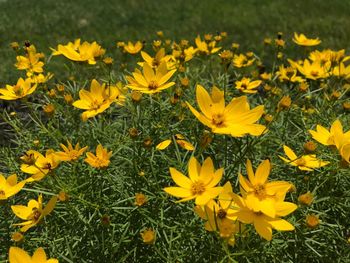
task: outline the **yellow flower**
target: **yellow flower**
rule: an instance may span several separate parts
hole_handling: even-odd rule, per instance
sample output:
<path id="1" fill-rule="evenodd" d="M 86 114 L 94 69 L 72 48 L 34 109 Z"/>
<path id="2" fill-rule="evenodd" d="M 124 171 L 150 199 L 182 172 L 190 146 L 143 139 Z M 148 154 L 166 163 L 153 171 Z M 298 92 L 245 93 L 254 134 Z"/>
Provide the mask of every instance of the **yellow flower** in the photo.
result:
<path id="1" fill-rule="evenodd" d="M 320 41 L 319 38 L 314 39 L 310 39 L 308 38 L 303 34 L 302 33 L 298 35 L 295 31 L 294 36 L 294 38 L 292 39 L 297 45 L 304 46 L 315 46 L 320 44 L 321 43 L 321 39 Z"/>
<path id="2" fill-rule="evenodd" d="M 96 64 L 96 62 L 95 58 L 102 56 L 105 52 L 105 51 L 100 45 L 95 42 L 91 43 L 86 42 L 86 41 L 81 44 L 81 43 L 80 39 L 75 39 L 74 43 L 70 42 L 68 44 L 64 45 L 58 45 L 58 46 L 57 50 L 53 49 L 51 49 L 53 52 L 52 56 L 61 55 L 62 55 L 69 59 L 73 61 L 83 62 L 87 62 L 90 64 Z"/>
<path id="3" fill-rule="evenodd" d="M 208 45 L 207 42 L 201 40 L 200 36 L 198 35 L 196 39 L 195 38 L 195 43 L 197 47 L 197 51 L 204 54 L 212 54 L 217 52 L 222 48 L 220 47 L 215 47 L 216 45 L 216 41 L 211 41 Z"/>
<path id="4" fill-rule="evenodd" d="M 50 258 L 52 259 L 47 259 L 46 253 L 45 252 L 43 248 L 38 248 L 34 253 L 32 257 L 25 251 L 23 249 L 16 247 L 10 247 L 9 254 L 9 263 L 58 263 L 60 262 L 56 259 Z"/>
<path id="5" fill-rule="evenodd" d="M 288 109 L 291 105 L 291 101 L 292 103 L 290 96 L 283 96 L 279 102 L 278 103 L 277 107 L 277 111 L 280 111 L 284 109 Z"/>
<path id="6" fill-rule="evenodd" d="M 320 220 L 319 220 L 318 216 L 317 216 L 313 214 L 309 214 L 311 215 L 307 215 L 305 221 L 306 221 L 306 225 L 310 228 L 315 228 L 320 224 Z"/>
<path id="7" fill-rule="evenodd" d="M 155 242 L 156 235 L 154 230 L 150 228 L 148 229 L 146 229 L 140 233 L 143 241 L 146 244 L 154 244 Z"/>
<path id="8" fill-rule="evenodd" d="M 131 89 L 141 91 L 139 92 L 151 94 L 160 92 L 163 90 L 175 85 L 175 82 L 167 82 L 174 74 L 176 70 L 168 71 L 167 66 L 165 62 L 163 62 L 154 71 L 148 63 L 143 63 L 143 73 L 137 69 L 132 73 L 134 77 L 128 76 L 126 78 L 129 83 L 127 86 Z"/>
<path id="9" fill-rule="evenodd" d="M 260 236 L 269 241 L 272 239 L 272 229 L 280 231 L 290 231 L 294 230 L 294 226 L 287 221 L 279 217 L 285 216 L 293 212 L 297 207 L 295 204 L 281 200 L 274 203 L 275 217 L 271 217 L 266 215 L 260 211 L 255 210 L 254 203 L 235 194 L 233 194 L 233 201 L 237 204 L 238 210 L 234 214 L 241 223 L 248 224 L 253 224 L 255 229 Z"/>
<path id="10" fill-rule="evenodd" d="M 24 235 L 20 232 L 16 232 L 11 235 L 11 240 L 15 242 L 20 242 L 24 240 Z"/>
<path id="11" fill-rule="evenodd" d="M 88 119 L 93 117 L 109 108 L 112 103 L 116 102 L 121 105 L 123 104 L 125 97 L 121 92 L 116 86 L 106 86 L 105 82 L 101 85 L 97 80 L 93 79 L 90 86 L 90 91 L 85 90 L 83 89 L 79 91 L 80 100 L 75 101 L 72 105 L 77 108 L 85 110 L 82 114 L 82 118 L 84 121 Z"/>
<path id="12" fill-rule="evenodd" d="M 299 202 L 305 205 L 310 205 L 313 201 L 314 198 L 312 193 L 309 190 L 308 192 L 299 196 L 298 199 Z"/>
<path id="13" fill-rule="evenodd" d="M 112 155 L 112 151 L 108 152 L 109 151 L 105 148 L 100 144 L 99 144 L 96 149 L 96 155 L 92 154 L 94 153 L 88 152 L 86 153 L 87 157 L 84 161 L 88 163 L 91 166 L 95 168 L 104 168 L 109 166 L 110 162 L 110 160 L 109 160 Z"/>
<path id="14" fill-rule="evenodd" d="M 343 145 L 342 146 L 339 151 L 342 158 L 348 163 L 350 163 L 350 142 L 347 143 Z"/>
<path id="15" fill-rule="evenodd" d="M 239 173 L 239 179 L 241 192 L 242 196 L 246 198 L 249 202 L 253 203 L 253 212 L 261 212 L 270 217 L 275 217 L 276 213 L 275 206 L 275 202 L 280 199 L 284 199 L 284 197 L 289 190 L 293 185 L 284 181 L 280 181 L 268 182 L 267 180 L 270 173 L 271 166 L 269 160 L 264 160 L 258 167 L 254 175 L 253 167 L 250 161 L 251 160 L 247 160 L 246 168 L 249 180 L 248 180 Z"/>
<path id="16" fill-rule="evenodd" d="M 36 49 L 34 45 L 32 45 L 26 49 L 26 56 L 18 56 L 16 57 L 17 63 L 14 65 L 20 70 L 26 70 L 29 75 L 31 75 L 34 73 L 42 73 L 43 69 L 44 63 L 40 61 L 40 58 L 42 58 L 43 54 L 39 53 L 36 52 Z"/>
<path id="17" fill-rule="evenodd" d="M 265 126 L 259 124 L 255 124 L 260 118 L 264 111 L 264 106 L 261 105 L 251 110 L 246 96 L 235 98 L 225 107 L 224 92 L 216 87 L 213 87 L 211 97 L 202 85 L 197 85 L 196 94 L 197 102 L 202 113 L 200 113 L 187 102 L 187 105 L 191 111 L 201 123 L 212 129 L 212 133 L 225 134 L 229 134 L 234 137 L 241 137 L 247 134 L 258 136 L 267 130 Z"/>
<path id="18" fill-rule="evenodd" d="M 24 186 L 26 182 L 27 181 L 18 182 L 17 179 L 17 175 L 15 174 L 10 175 L 7 179 L 0 173 L 0 200 L 5 200 L 19 192 Z"/>
<path id="19" fill-rule="evenodd" d="M 138 41 L 134 44 L 133 43 L 129 41 L 128 43 L 123 46 L 124 51 L 130 54 L 136 54 L 140 52 L 143 47 L 143 46 L 142 42 Z"/>
<path id="20" fill-rule="evenodd" d="M 328 130 L 324 127 L 320 125 L 316 125 L 316 131 L 312 130 L 309 130 L 309 132 L 312 136 L 313 139 L 322 144 L 327 146 L 331 146 L 333 145 L 337 147 L 339 149 L 345 144 L 350 141 L 350 130 L 344 133 L 343 131 L 343 127 L 340 121 L 341 120 L 335 120 L 332 124 L 330 128 L 330 130 Z"/>
<path id="21" fill-rule="evenodd" d="M 141 62 L 137 63 L 142 67 L 143 67 L 143 64 L 146 63 L 153 68 L 157 68 L 159 66 L 163 63 L 166 63 L 167 67 L 169 70 L 174 68 L 175 64 L 173 60 L 171 55 L 165 55 L 165 49 L 163 48 L 161 48 L 156 54 L 154 58 L 153 58 L 147 53 L 143 51 L 141 51 L 141 55 L 145 62 Z"/>
<path id="22" fill-rule="evenodd" d="M 52 150 L 47 150 L 45 156 L 38 152 L 33 150 L 29 150 L 21 158 L 24 162 L 21 166 L 21 171 L 28 174 L 31 174 L 31 177 L 27 178 L 26 181 L 29 182 L 38 181 L 44 178 L 47 174 L 51 172 L 58 166 L 60 162 L 57 158 L 54 151 Z"/>
<path id="23" fill-rule="evenodd" d="M 297 76 L 297 69 L 293 67 L 284 67 L 284 65 L 280 65 L 282 66 L 279 66 L 279 70 L 276 73 L 280 81 L 289 81 L 294 83 L 297 82 L 301 82 L 304 80 L 299 76 Z"/>
<path id="24" fill-rule="evenodd" d="M 317 61 L 310 63 L 310 61 L 306 59 L 304 61 L 302 65 L 296 62 L 289 59 L 288 58 L 289 63 L 307 78 L 312 80 L 323 79 L 329 77 L 331 72 L 331 62 L 329 62 L 322 64 L 321 63 Z"/>
<path id="25" fill-rule="evenodd" d="M 235 84 L 236 85 L 235 88 L 245 93 L 257 93 L 257 89 L 260 85 L 262 81 L 259 80 L 253 81 L 252 82 L 250 78 L 245 78 L 245 77 L 240 80 L 241 81 L 236 81 Z"/>
<path id="26" fill-rule="evenodd" d="M 176 134 L 175 136 L 177 144 L 182 148 L 189 151 L 192 151 L 196 148 L 191 143 L 185 140 L 184 136 L 180 134 Z M 157 150 L 163 150 L 167 148 L 171 143 L 172 141 L 171 142 L 170 138 L 159 143 L 156 147 Z"/>
<path id="27" fill-rule="evenodd" d="M 65 151 L 61 152 L 55 152 L 55 154 L 60 161 L 75 161 L 85 152 L 88 147 L 87 146 L 82 148 L 81 149 L 79 143 L 76 144 L 74 148 L 73 148 L 72 144 L 68 141 L 67 142 L 68 146 L 63 145 L 65 144 L 60 144 L 61 148 Z"/>
<path id="28" fill-rule="evenodd" d="M 237 217 L 232 214 L 237 211 L 234 209 L 235 205 L 232 200 L 232 187 L 229 181 L 223 187 L 223 189 L 218 198 L 218 203 L 211 199 L 205 206 L 201 206 L 197 205 L 195 208 L 195 212 L 203 219 L 206 220 L 205 227 L 206 231 L 219 231 L 220 236 L 224 238 L 229 238 L 238 231 L 238 226 L 236 221 Z"/>
<path id="29" fill-rule="evenodd" d="M 288 158 L 288 159 L 281 156 L 279 156 L 282 160 L 288 163 L 293 166 L 297 166 L 300 170 L 309 171 L 313 171 L 314 169 L 322 167 L 329 164 L 329 162 L 320 160 L 316 158 L 316 155 L 303 155 L 299 157 L 294 153 L 292 149 L 285 145 L 283 147 L 284 151 Z"/>
<path id="30" fill-rule="evenodd" d="M 135 198 L 135 203 L 133 203 L 137 206 L 142 206 L 147 202 L 147 198 L 144 194 L 140 193 L 136 193 Z"/>
<path id="31" fill-rule="evenodd" d="M 44 217 L 51 213 L 54 208 L 56 204 L 57 198 L 57 196 L 54 196 L 50 199 L 45 208 L 43 208 L 43 199 L 42 194 L 40 194 L 38 200 L 38 201 L 32 199 L 28 202 L 27 206 L 19 205 L 14 205 L 10 207 L 15 215 L 23 220 L 27 220 L 25 222 L 14 224 L 16 226 L 22 226 L 20 230 L 22 231 L 20 232 L 26 232 L 27 230 L 41 222 Z"/>
<path id="32" fill-rule="evenodd" d="M 235 54 L 232 61 L 234 66 L 238 68 L 247 67 L 253 64 L 256 58 L 248 59 L 246 55 L 242 54 L 237 55 Z"/>
<path id="33" fill-rule="evenodd" d="M 16 85 L 10 86 L 12 85 L 6 85 L 6 88 L 1 88 L 0 91 L 0 99 L 9 100 L 14 100 L 19 99 L 31 94 L 36 90 L 37 86 L 36 84 L 32 85 L 32 80 L 28 77 L 25 81 L 23 78 L 19 78 Z"/>
<path id="34" fill-rule="evenodd" d="M 192 156 L 189 162 L 188 167 L 189 178 L 184 175 L 180 172 L 174 168 L 170 168 L 170 173 L 173 180 L 179 187 L 168 187 L 164 188 L 164 191 L 173 196 L 183 198 L 177 202 L 182 202 L 192 200 L 190 199 L 195 199 L 196 205 L 205 205 L 212 199 L 219 195 L 223 188 L 215 186 L 220 182 L 223 174 L 223 167 L 215 171 L 211 158 L 207 158 L 204 162 L 202 166 L 198 163 L 198 161 Z"/>
<path id="35" fill-rule="evenodd" d="M 344 63 L 340 63 L 340 64 L 333 67 L 333 71 L 332 72 L 333 76 L 342 77 L 346 78 L 344 79 L 349 79 L 350 77 L 350 65 L 346 66 L 345 65 Z"/>

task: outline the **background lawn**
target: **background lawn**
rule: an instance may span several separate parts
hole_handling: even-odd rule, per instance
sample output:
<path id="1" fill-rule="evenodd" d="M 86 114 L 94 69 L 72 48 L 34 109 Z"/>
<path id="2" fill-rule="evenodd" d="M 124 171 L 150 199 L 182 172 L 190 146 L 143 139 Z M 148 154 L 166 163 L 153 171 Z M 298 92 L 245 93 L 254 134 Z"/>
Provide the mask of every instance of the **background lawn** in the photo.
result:
<path id="1" fill-rule="evenodd" d="M 117 40 L 153 40 L 156 31 L 163 30 L 167 38 L 176 39 L 186 38 L 193 39 L 198 34 L 227 31 L 229 35 L 228 41 L 239 42 L 244 50 L 255 50 L 262 47 L 261 43 L 265 37 L 274 37 L 278 31 L 285 32 L 285 39 L 290 39 L 294 31 L 305 33 L 311 37 L 318 36 L 323 40 L 323 47 L 338 48 L 348 48 L 350 44 L 350 21 L 349 17 L 350 1 L 338 0 L 328 1 L 322 0 L 282 1 L 272 0 L 268 1 L 250 0 L 245 1 L 225 0 L 174 0 L 170 1 L 132 0 L 101 1 L 97 0 L 43 0 L 0 0 L 0 86 L 10 81 L 14 81 L 18 77 L 14 73 L 15 55 L 8 45 L 14 40 L 21 43 L 25 40 L 29 40 L 37 46 L 39 51 L 50 54 L 49 47 L 56 47 L 58 43 L 65 43 L 79 37 L 85 40 L 91 41 L 95 40 L 112 51 Z"/>

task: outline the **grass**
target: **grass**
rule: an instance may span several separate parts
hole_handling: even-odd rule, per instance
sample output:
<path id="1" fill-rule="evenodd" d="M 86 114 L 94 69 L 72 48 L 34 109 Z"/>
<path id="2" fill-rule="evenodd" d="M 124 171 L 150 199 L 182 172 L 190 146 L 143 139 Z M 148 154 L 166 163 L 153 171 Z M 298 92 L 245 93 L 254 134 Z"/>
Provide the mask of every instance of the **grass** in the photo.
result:
<path id="1" fill-rule="evenodd" d="M 193 39 L 197 34 L 212 33 L 219 31 L 228 31 L 230 41 L 240 43 L 244 51 L 260 49 L 259 43 L 266 37 L 274 37 L 278 31 L 285 32 L 287 40 L 291 37 L 294 32 L 301 32 L 321 38 L 326 46 L 338 49 L 343 48 L 348 49 L 350 44 L 350 21 L 348 17 L 349 1 L 335 0 L 330 3 L 326 1 L 317 0 L 293 1 L 268 1 L 250 0 L 246 1 L 204 0 L 183 1 L 185 0 L 163 1 L 144 0 L 114 1 L 81 0 L 71 1 L 66 0 L 58 1 L 51 0 L 43 1 L 1 0 L 0 5 L 0 57 L 2 65 L 0 69 L 0 86 L 17 78 L 13 74 L 15 60 L 13 52 L 9 49 L 9 43 L 13 41 L 23 42 L 29 40 L 45 53 L 49 54 L 49 47 L 55 47 L 60 43 L 65 43 L 79 37 L 88 41 L 96 40 L 112 52 L 118 40 L 140 39 L 150 41 L 155 37 L 155 32 L 162 29 L 167 37 L 178 39 L 186 38 Z"/>

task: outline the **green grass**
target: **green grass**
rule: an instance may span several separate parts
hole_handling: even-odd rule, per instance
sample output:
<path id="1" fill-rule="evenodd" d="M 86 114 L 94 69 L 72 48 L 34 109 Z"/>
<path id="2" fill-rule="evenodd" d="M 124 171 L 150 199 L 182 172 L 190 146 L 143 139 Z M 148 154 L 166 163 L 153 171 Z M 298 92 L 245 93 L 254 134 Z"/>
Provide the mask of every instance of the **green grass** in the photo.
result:
<path id="1" fill-rule="evenodd" d="M 163 30 L 167 37 L 178 39 L 184 38 L 193 39 L 197 34 L 212 33 L 219 31 L 228 31 L 230 41 L 240 43 L 244 50 L 257 50 L 264 37 L 274 37 L 278 31 L 284 32 L 288 41 L 294 31 L 303 32 L 312 36 L 319 36 L 324 42 L 323 47 L 340 48 L 348 49 L 350 44 L 350 20 L 348 19 L 349 1 L 335 0 L 331 2 L 318 0 L 292 1 L 268 1 L 250 0 L 246 1 L 204 0 L 186 1 L 182 0 L 164 1 L 144 0 L 116 1 L 80 0 L 72 1 L 66 0 L 58 1 L 54 0 L 40 1 L 0 0 L 0 7 L 0 85 L 15 80 L 14 69 L 15 57 L 8 44 L 13 41 L 23 42 L 28 39 L 46 54 L 50 54 L 49 47 L 56 47 L 58 43 L 65 43 L 79 37 L 89 41 L 96 40 L 113 52 L 116 41 L 120 40 L 139 39 L 149 41 L 153 39 L 157 30 Z"/>

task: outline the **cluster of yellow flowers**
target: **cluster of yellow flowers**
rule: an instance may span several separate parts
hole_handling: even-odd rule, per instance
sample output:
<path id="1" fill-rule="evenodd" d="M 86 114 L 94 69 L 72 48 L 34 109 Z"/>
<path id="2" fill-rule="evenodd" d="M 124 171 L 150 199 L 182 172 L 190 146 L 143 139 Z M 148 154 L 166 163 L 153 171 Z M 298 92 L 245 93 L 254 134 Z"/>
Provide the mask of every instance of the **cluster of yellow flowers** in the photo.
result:
<path id="1" fill-rule="evenodd" d="M 179 122 L 183 121 L 185 113 L 193 117 L 193 121 L 206 129 L 200 143 L 195 143 L 194 138 L 182 131 L 173 132 L 171 127 L 167 134 L 161 134 L 155 150 L 167 152 L 171 144 L 187 151 L 185 156 L 177 159 L 188 160 L 188 177 L 175 168 L 170 167 L 170 175 L 176 186 L 160 187 L 169 195 L 180 198 L 178 202 L 195 201 L 194 211 L 203 220 L 205 229 L 216 233 L 232 246 L 238 236 L 243 236 L 251 223 L 259 235 L 269 242 L 272 238 L 272 229 L 279 231 L 293 231 L 295 226 L 283 218 L 297 209 L 297 205 L 288 201 L 288 193 L 296 189 L 292 183 L 280 180 L 268 181 L 272 164 L 266 157 L 262 158 L 255 172 L 246 152 L 240 154 L 235 163 L 229 163 L 215 156 L 214 152 L 205 152 L 206 147 L 210 144 L 214 136 L 237 141 L 247 136 L 255 137 L 257 141 L 270 132 L 270 124 L 282 111 L 286 111 L 295 106 L 291 96 L 282 94 L 282 90 L 274 84 L 288 83 L 304 97 L 311 96 L 316 87 L 322 90 L 327 79 L 335 78 L 350 82 L 350 56 L 346 56 L 345 50 L 334 51 L 329 49 L 312 51 L 305 60 L 287 60 L 268 72 L 259 57 L 252 52 L 238 52 L 239 44 L 233 43 L 230 49 L 224 50 L 220 43 L 228 36 L 224 31 L 214 36 L 209 34 L 196 37 L 192 45 L 187 39 L 176 42 L 162 39 L 164 33 L 157 33 L 162 38 L 152 43 L 153 55 L 142 50 L 147 44 L 143 42 L 118 42 L 117 47 L 126 55 L 140 56 L 136 68 L 125 75 L 119 82 L 112 78 L 108 81 L 92 78 L 88 91 L 83 84 L 75 93 L 65 93 L 64 85 L 57 84 L 56 89 L 64 98 L 70 110 L 82 111 L 81 120 L 88 126 L 96 119 L 106 117 L 114 110 L 114 106 L 125 107 L 139 103 L 143 96 L 148 96 L 151 103 L 157 103 L 168 95 L 168 104 L 179 105 Z M 45 153 L 37 148 L 29 148 L 21 158 L 20 171 L 28 176 L 20 182 L 16 174 L 6 177 L 0 174 L 0 200 L 6 200 L 21 191 L 25 185 L 35 184 L 48 176 L 54 177 L 58 167 L 65 165 L 70 168 L 86 153 L 84 162 L 94 169 L 105 169 L 113 164 L 113 144 L 102 145 L 97 139 L 92 144 L 97 144 L 95 152 L 87 152 L 89 146 L 81 147 L 78 142 L 74 147 L 69 139 L 64 145 L 57 140 L 61 150 L 47 149 Z M 0 89 L 0 100 L 21 100 L 28 104 L 27 97 L 35 92 L 47 92 L 48 97 L 53 98 L 57 96 L 55 89 L 48 90 L 46 85 L 53 76 L 50 72 L 44 75 L 44 55 L 37 52 L 35 46 L 27 43 L 24 48 L 25 55 L 17 55 L 17 70 L 25 70 L 27 77 L 18 79 L 17 83 Z M 82 64 L 110 66 L 114 63 L 112 58 L 104 56 L 106 51 L 97 42 L 89 43 L 79 39 L 53 49 L 53 56 L 61 55 L 70 60 Z M 64 192 L 52 195 L 49 201 L 44 205 L 42 193 L 37 200 L 31 198 L 26 205 L 11 205 L 12 212 L 24 222 L 12 224 L 21 227 L 20 232 L 24 233 L 44 220 L 54 209 L 58 201 L 69 200 Z M 208 91 L 206 81 L 196 81 L 192 92 L 199 107 L 193 106 L 193 98 L 183 96 L 192 84 L 188 65 L 193 58 L 210 57 L 219 61 L 227 79 L 222 89 L 215 85 Z M 350 165 L 350 131 L 344 132 L 341 122 L 338 118 L 328 129 L 315 122 L 316 130 L 308 130 L 313 139 L 321 144 L 337 149 L 343 162 Z M 303 146 L 306 154 L 297 155 L 288 145 L 280 144 L 286 156 L 279 155 L 280 159 L 304 172 L 316 171 L 332 162 L 320 159 L 315 153 L 315 143 L 309 142 Z M 11 247 L 9 253 L 9 263 L 24 262 L 56 263 L 58 259 L 47 259 L 44 248 L 38 248 L 31 258 L 23 249 Z M 246 177 L 239 172 L 236 185 L 232 177 L 223 184 L 224 168 L 214 169 L 214 163 L 224 163 L 225 169 L 229 166 L 237 167 L 237 163 L 246 160 Z M 297 45 L 305 47 L 317 46 L 322 42 L 318 39 L 309 39 L 303 34 L 295 33 L 293 40 Z M 144 244 L 155 244 L 156 232 L 151 228 L 145 228 L 140 234 Z M 279 33 L 274 43 L 278 51 L 276 58 L 282 60 L 285 42 Z M 134 205 L 139 209 L 150 201 L 145 194 L 136 192 Z M 309 192 L 299 196 L 299 203 L 310 205 L 313 201 L 313 195 Z M 330 97 L 324 89 L 325 100 L 346 94 L 347 88 L 333 91 Z M 316 215 L 308 215 L 307 226 L 314 227 L 320 223 Z M 54 114 L 55 108 L 51 103 L 42 108 L 47 115 Z M 272 106 L 264 100 L 266 96 L 281 98 Z M 135 127 L 129 129 L 130 138 L 138 138 L 139 132 Z M 152 148 L 152 138 L 147 138 L 142 142 L 145 148 Z M 257 67 L 255 71 L 248 74 L 245 70 L 250 67 Z M 271 45 L 272 39 L 265 39 L 265 45 Z M 204 156 L 209 156 L 201 164 L 198 160 Z M 230 69 L 237 70 L 237 74 L 228 74 Z M 109 216 L 101 220 L 109 225 Z M 234 189 L 238 184 L 240 190 L 238 194 Z M 255 146 L 246 144 L 246 148 Z M 303 105 L 305 112 L 309 110 Z M 269 114 L 272 107 L 274 112 Z"/>
<path id="2" fill-rule="evenodd" d="M 258 234 L 267 240 L 272 240 L 272 228 L 281 231 L 289 231 L 294 230 L 293 225 L 280 218 L 293 212 L 297 207 L 295 204 L 284 201 L 287 192 L 292 189 L 292 184 L 282 181 L 267 182 L 267 179 L 270 173 L 270 163 L 268 159 L 261 163 L 254 174 L 251 162 L 248 159 L 246 168 L 249 180 L 248 180 L 240 174 L 239 179 L 241 192 L 241 196 L 234 193 L 230 182 L 225 183 L 223 187 L 217 186 L 223 175 L 224 169 L 221 168 L 215 171 L 211 157 L 207 158 L 201 167 L 196 158 L 192 157 L 189 162 L 188 167 L 189 178 L 174 168 L 170 168 L 170 173 L 173 180 L 178 186 L 174 187 L 167 187 L 163 190 L 173 196 L 181 198 L 180 202 L 188 201 L 194 199 L 196 204 L 195 211 L 202 219 L 206 220 L 205 228 L 209 231 L 218 231 L 221 237 L 228 239 L 232 245 L 234 242 L 234 236 L 242 228 L 238 222 L 246 224 L 253 224 Z"/>

